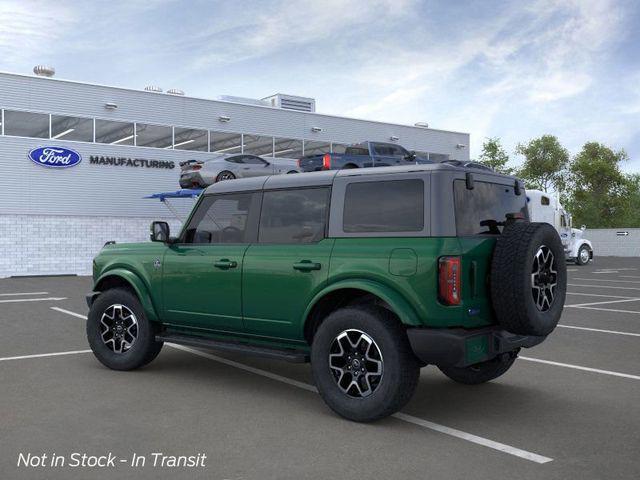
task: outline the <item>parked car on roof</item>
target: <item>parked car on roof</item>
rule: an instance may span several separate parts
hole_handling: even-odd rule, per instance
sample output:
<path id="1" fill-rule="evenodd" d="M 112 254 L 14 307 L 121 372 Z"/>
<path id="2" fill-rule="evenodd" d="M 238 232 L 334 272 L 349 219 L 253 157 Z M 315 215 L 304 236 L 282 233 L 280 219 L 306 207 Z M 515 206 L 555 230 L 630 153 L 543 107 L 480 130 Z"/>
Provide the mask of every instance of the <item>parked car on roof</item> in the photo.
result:
<path id="1" fill-rule="evenodd" d="M 296 160 L 283 158 L 263 157 L 247 154 L 240 154 L 236 155 L 221 155 L 209 160 L 191 160 L 180 163 L 181 170 L 180 183 L 181 188 L 203 188 L 219 181 L 238 178 L 257 177 L 278 174 L 299 173 Z"/>
<path id="2" fill-rule="evenodd" d="M 326 170 L 359 168 L 409 165 L 419 163 L 432 163 L 427 158 L 419 157 L 413 151 L 409 151 L 397 144 L 378 142 L 365 142 L 346 147 L 345 154 L 327 153 L 304 156 L 298 161 L 298 165 L 302 171 L 306 172 Z"/>

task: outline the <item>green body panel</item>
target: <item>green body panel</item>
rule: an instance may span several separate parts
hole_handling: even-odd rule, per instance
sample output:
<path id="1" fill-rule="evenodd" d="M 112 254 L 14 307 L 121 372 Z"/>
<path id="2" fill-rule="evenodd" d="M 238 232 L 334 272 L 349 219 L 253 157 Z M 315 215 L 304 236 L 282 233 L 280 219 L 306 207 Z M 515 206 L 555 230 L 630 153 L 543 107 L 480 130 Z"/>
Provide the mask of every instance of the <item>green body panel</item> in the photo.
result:
<path id="1" fill-rule="evenodd" d="M 100 290 L 100 285 L 110 276 L 115 276 L 121 278 L 131 285 L 136 292 L 149 319 L 153 321 L 160 321 L 161 291 L 160 287 L 161 277 L 161 271 L 153 265 L 162 259 L 166 246 L 161 243 L 147 242 L 149 243 L 123 244 L 106 245 L 95 258 L 93 270 L 94 290 Z"/>
<path id="2" fill-rule="evenodd" d="M 346 238 L 326 239 L 314 244 L 288 245 L 253 244 L 249 245 L 167 245 L 155 242 L 106 246 L 95 259 L 94 274 L 96 286 L 107 276 L 116 275 L 130 283 L 136 291 L 149 318 L 166 324 L 170 330 L 279 346 L 290 345 L 306 346 L 303 335 L 305 322 L 314 305 L 329 293 L 342 289 L 359 289 L 375 295 L 387 303 L 405 325 L 438 328 L 458 327 L 475 328 L 495 324 L 488 289 L 488 275 L 495 237 L 476 237 Z M 457 306 L 445 306 L 438 301 L 438 257 L 456 255 L 462 256 L 462 303 Z M 214 265 L 221 260 L 235 262 L 234 268 L 218 268 Z"/>
<path id="3" fill-rule="evenodd" d="M 162 269 L 162 317 L 164 322 L 174 325 L 208 329 L 226 329 L 236 331 L 243 331 L 241 285 L 244 254 L 249 245 L 221 244 L 178 244 L 167 247 L 164 255 Z M 216 262 L 230 261 L 235 267 L 217 267 Z"/>
<path id="4" fill-rule="evenodd" d="M 304 314 L 311 300 L 325 286 L 329 272 L 329 263 L 335 239 L 325 239 L 317 243 L 293 245 L 254 244 L 249 247 L 244 258 L 242 289 L 242 306 L 246 333 L 304 342 L 302 330 Z M 310 269 L 305 267 L 305 263 L 309 264 Z M 293 267 L 297 265 L 299 269 Z"/>

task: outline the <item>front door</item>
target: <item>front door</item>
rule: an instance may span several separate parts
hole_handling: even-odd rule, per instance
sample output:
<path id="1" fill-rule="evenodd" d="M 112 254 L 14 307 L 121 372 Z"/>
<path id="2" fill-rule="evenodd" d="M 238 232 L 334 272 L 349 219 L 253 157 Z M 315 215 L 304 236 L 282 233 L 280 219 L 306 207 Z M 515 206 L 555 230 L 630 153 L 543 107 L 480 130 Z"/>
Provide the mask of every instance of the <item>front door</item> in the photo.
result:
<path id="1" fill-rule="evenodd" d="M 265 160 L 257 156 L 253 155 L 244 155 L 242 158 L 242 164 L 240 165 L 240 169 L 243 177 L 252 177 L 269 175 L 273 174 L 273 168 L 271 164 Z"/>
<path id="2" fill-rule="evenodd" d="M 212 330 L 239 331 L 243 330 L 241 292 L 241 281 L 244 255 L 250 243 L 255 240 L 260 198 L 259 194 L 248 192 L 205 196 L 199 203 L 179 242 L 170 246 L 164 256 L 163 281 L 163 320 L 167 323 L 183 327 Z"/>
<path id="3" fill-rule="evenodd" d="M 306 188 L 264 192 L 259 230 L 258 242 L 250 246 L 245 255 L 243 266 L 243 310 L 246 331 L 251 334 L 288 340 L 302 340 L 302 317 L 310 301 L 326 282 L 328 276 L 330 255 L 335 240 L 325 238 L 329 198 L 329 187 L 316 188 Z"/>

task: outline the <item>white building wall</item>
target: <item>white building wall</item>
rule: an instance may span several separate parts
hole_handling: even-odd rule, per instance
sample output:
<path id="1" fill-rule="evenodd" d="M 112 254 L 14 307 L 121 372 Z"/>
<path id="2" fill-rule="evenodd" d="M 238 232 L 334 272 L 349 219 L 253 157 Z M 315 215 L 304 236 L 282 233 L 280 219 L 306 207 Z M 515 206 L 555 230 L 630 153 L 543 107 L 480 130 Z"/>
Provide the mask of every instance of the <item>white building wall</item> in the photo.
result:
<path id="1" fill-rule="evenodd" d="M 617 229 L 587 229 L 582 237 L 591 241 L 594 249 L 594 257 L 605 256 L 636 257 L 640 256 L 640 228 L 621 228 Z"/>
<path id="2" fill-rule="evenodd" d="M 90 275 L 92 271 L 92 260 L 107 241 L 113 240 L 119 243 L 128 242 L 143 242 L 149 240 L 149 229 L 151 220 L 164 220 L 169 222 L 172 233 L 180 230 L 181 222 L 174 218 L 120 217 L 61 216 L 47 215 L 0 215 L 0 252 L 0 278 L 17 275 L 48 275 L 67 274 Z"/>

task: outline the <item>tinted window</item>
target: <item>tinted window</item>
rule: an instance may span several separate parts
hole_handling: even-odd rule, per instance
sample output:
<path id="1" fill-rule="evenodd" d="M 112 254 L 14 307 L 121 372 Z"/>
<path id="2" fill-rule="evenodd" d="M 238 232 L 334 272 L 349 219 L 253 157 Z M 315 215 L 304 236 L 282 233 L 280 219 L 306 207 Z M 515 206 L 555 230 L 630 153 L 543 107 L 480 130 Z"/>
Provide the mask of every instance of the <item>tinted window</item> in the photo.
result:
<path id="1" fill-rule="evenodd" d="M 304 156 L 311 155 L 329 153 L 331 149 L 331 144 L 327 142 L 304 140 Z"/>
<path id="2" fill-rule="evenodd" d="M 134 127 L 133 123 L 96 119 L 95 124 L 95 140 L 99 143 L 126 145 L 134 145 Z"/>
<path id="3" fill-rule="evenodd" d="M 237 194 L 224 194 L 205 197 L 199 205 L 188 226 L 185 233 L 185 243 L 211 243 L 215 244 L 224 243 L 248 243 L 255 240 L 255 220 L 259 207 L 259 195 L 252 193 L 241 193 Z"/>
<path id="4" fill-rule="evenodd" d="M 266 161 L 256 156 L 248 155 L 243 157 L 243 163 L 247 164 L 260 165 L 265 165 Z"/>
<path id="5" fill-rule="evenodd" d="M 137 123 L 136 126 L 136 145 L 140 146 L 160 148 L 171 148 L 173 143 L 173 132 L 171 127 L 157 125 Z"/>
<path id="6" fill-rule="evenodd" d="M 312 189 L 298 189 L 264 192 L 259 231 L 259 241 L 263 243 L 288 243 L 292 244 L 309 243 L 320 241 L 324 236 L 329 197 L 329 188 L 316 188 Z"/>
<path id="7" fill-rule="evenodd" d="M 93 142 L 93 119 L 87 118 L 81 118 L 56 115 L 52 115 L 51 124 L 51 139 L 58 139 L 89 142 Z"/>
<path id="8" fill-rule="evenodd" d="M 240 134 L 220 132 L 210 131 L 210 152 L 215 153 L 236 154 L 242 152 L 242 135 Z"/>
<path id="9" fill-rule="evenodd" d="M 352 155 L 356 156 L 358 155 L 369 156 L 369 150 L 365 147 L 347 147 L 345 151 L 346 155 Z M 334 149 L 334 154 L 339 152 L 336 152 Z"/>
<path id="10" fill-rule="evenodd" d="M 205 130 L 201 130 L 176 127 L 174 129 L 174 149 L 187 150 L 204 151 L 204 152 L 208 151 L 208 132 Z"/>
<path id="11" fill-rule="evenodd" d="M 236 163 L 244 163 L 244 156 L 232 156 L 234 157 L 229 157 L 225 159 L 227 162 Z"/>
<path id="12" fill-rule="evenodd" d="M 273 156 L 273 137 L 252 135 L 245 134 L 243 137 L 244 139 L 244 153 L 247 153 L 255 155 Z"/>
<path id="13" fill-rule="evenodd" d="M 541 198 L 541 205 L 546 206 L 550 205 L 550 201 L 549 197 L 543 196 Z"/>
<path id="14" fill-rule="evenodd" d="M 402 180 L 352 183 L 348 185 L 346 190 L 343 220 L 343 230 L 348 233 L 363 232 L 412 232 L 424 230 L 424 184 L 422 180 L 416 179 L 409 180 Z"/>
<path id="15" fill-rule="evenodd" d="M 502 232 L 502 226 L 495 223 L 505 222 L 507 213 L 521 213 L 528 219 L 528 214 L 526 206 L 526 196 L 523 194 L 519 196 L 515 195 L 514 188 L 510 186 L 476 181 L 472 190 L 467 190 L 465 180 L 454 180 L 454 189 L 457 235 L 496 234 Z"/>
<path id="16" fill-rule="evenodd" d="M 281 138 L 274 138 L 274 152 L 273 156 L 283 158 L 299 158 L 302 156 L 303 148 L 303 140 Z"/>
<path id="17" fill-rule="evenodd" d="M 49 138 L 49 114 L 40 114 L 27 112 L 4 110 L 4 135 L 19 136 L 41 138 Z"/>

